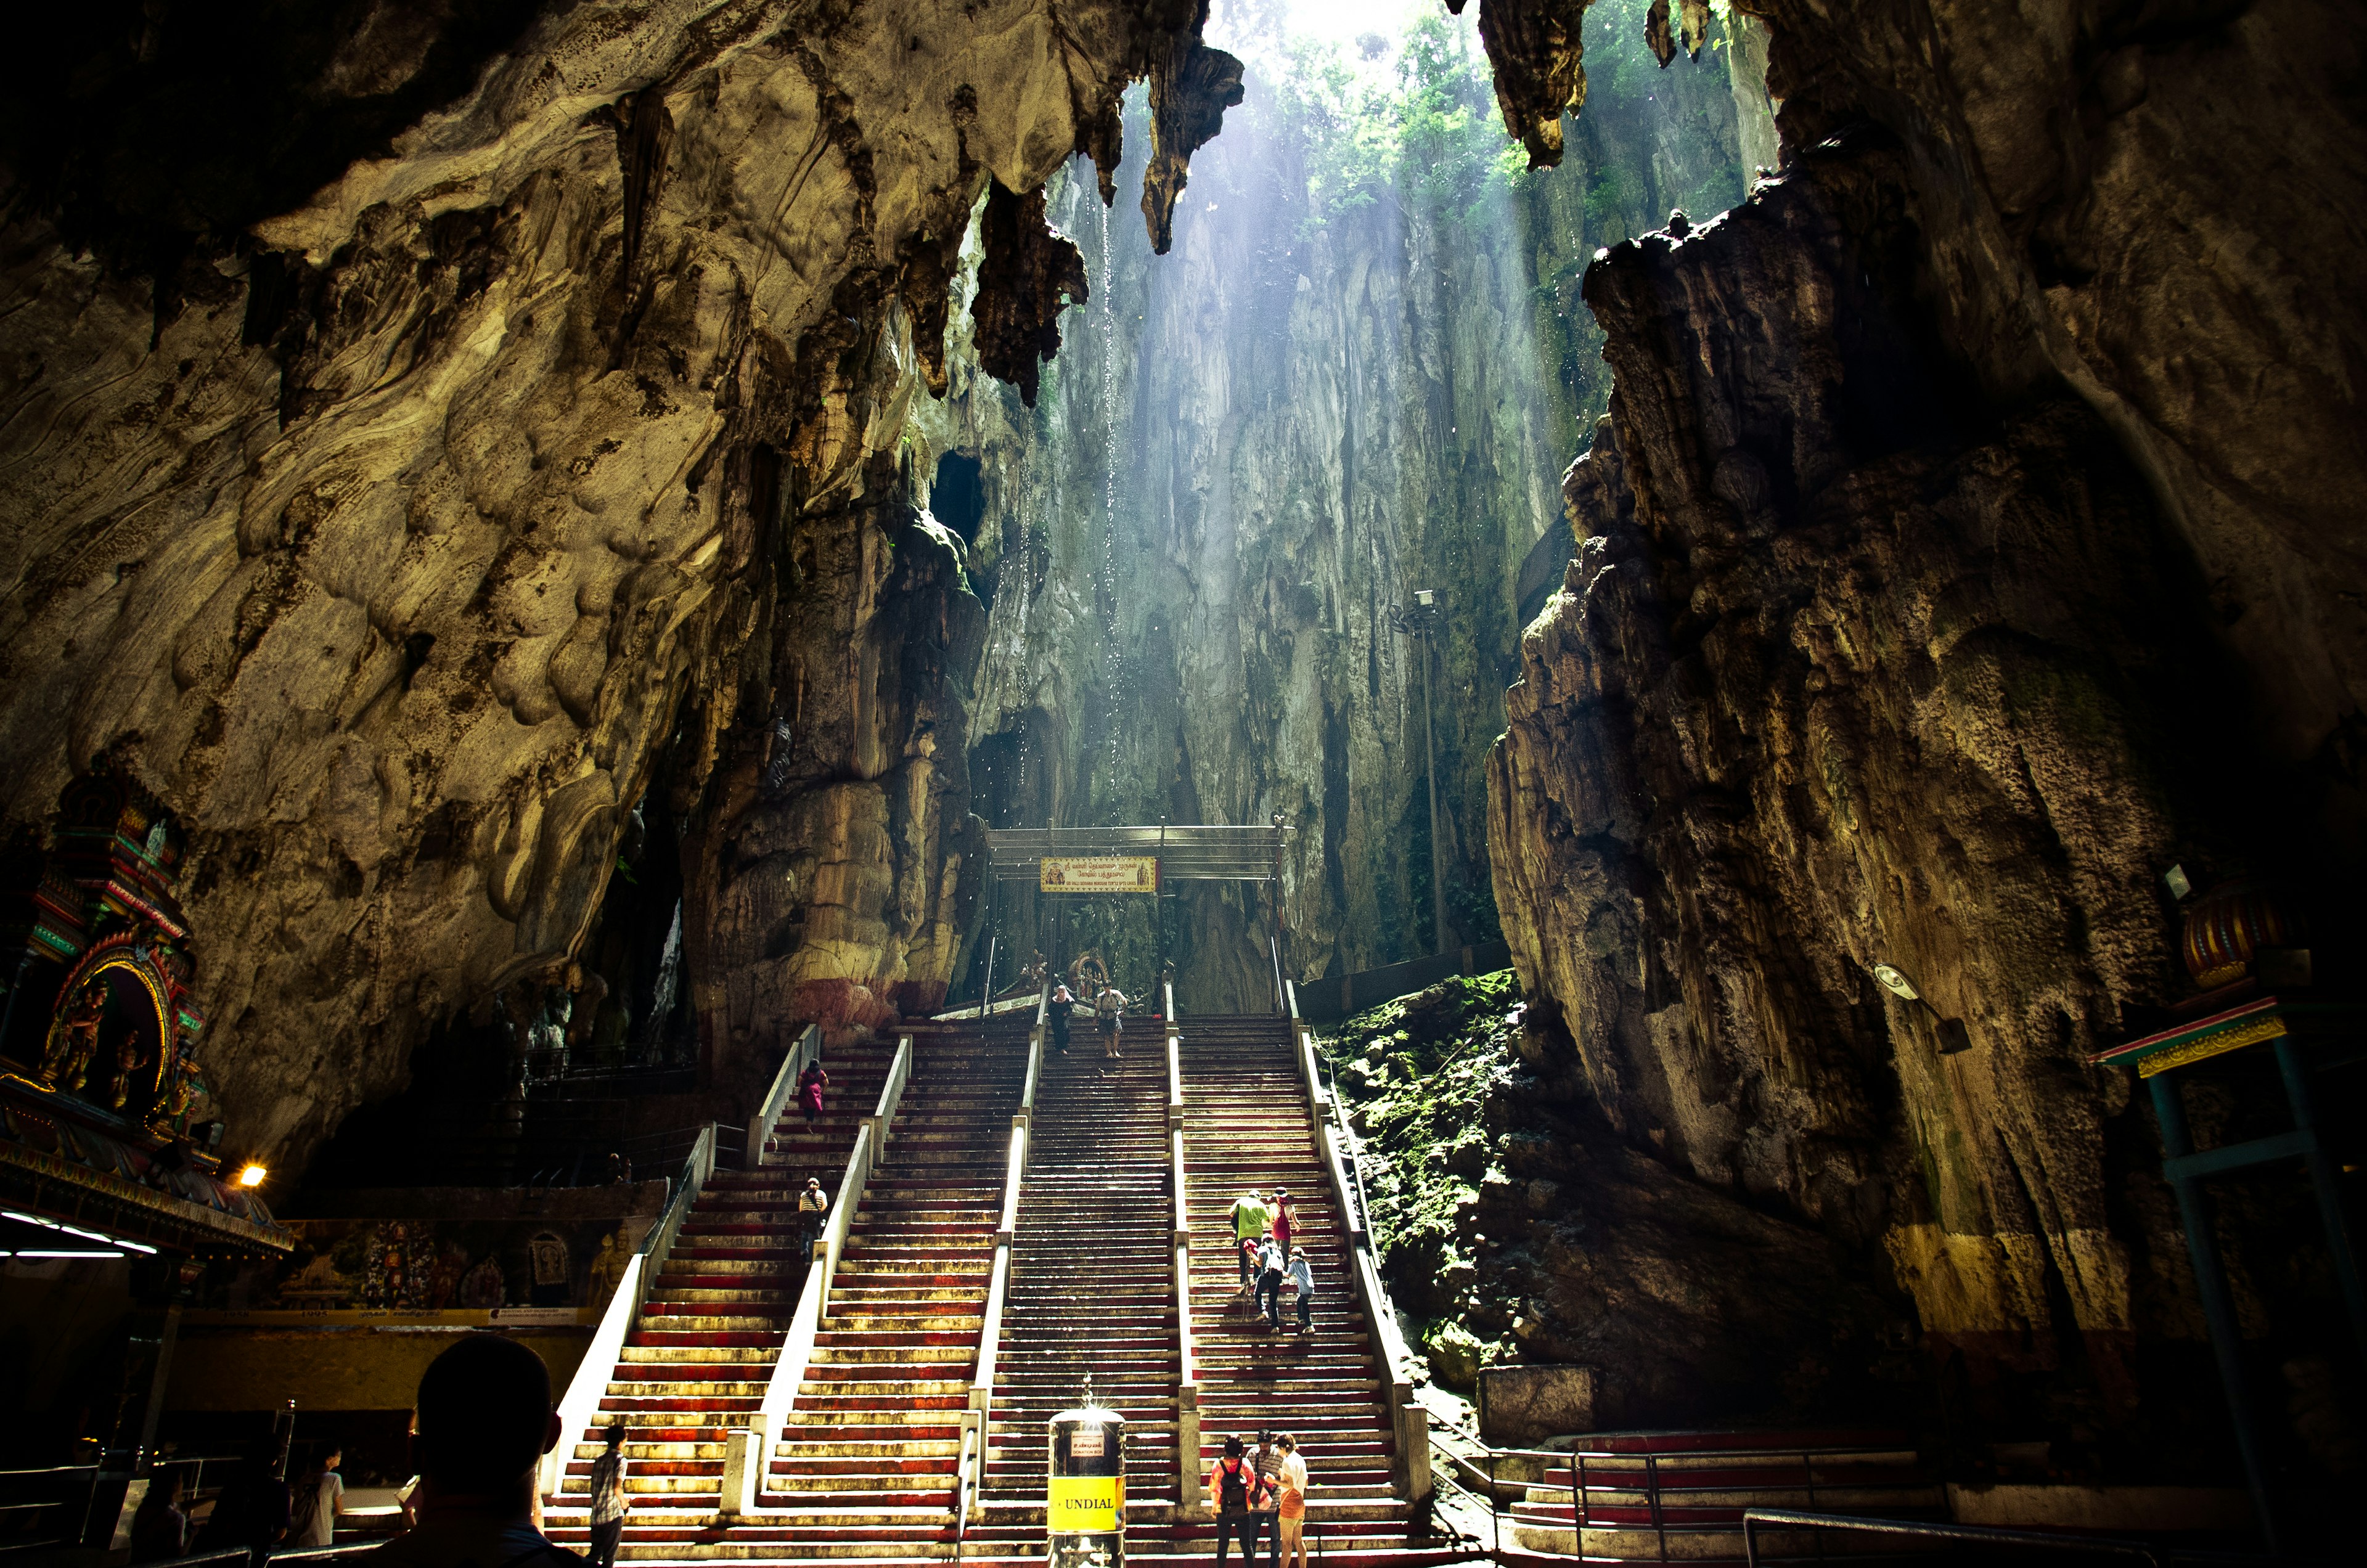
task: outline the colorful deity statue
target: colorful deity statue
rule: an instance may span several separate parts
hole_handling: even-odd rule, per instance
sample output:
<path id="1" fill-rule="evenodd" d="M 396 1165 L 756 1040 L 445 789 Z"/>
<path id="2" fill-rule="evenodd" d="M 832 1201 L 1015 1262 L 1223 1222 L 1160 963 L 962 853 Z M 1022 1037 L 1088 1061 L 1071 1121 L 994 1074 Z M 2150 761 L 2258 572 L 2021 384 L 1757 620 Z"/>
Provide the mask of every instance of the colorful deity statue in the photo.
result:
<path id="1" fill-rule="evenodd" d="M 93 976 L 74 992 L 52 1025 L 38 1076 L 42 1087 L 72 1092 L 80 1090 L 97 1047 L 108 996 L 105 980 Z"/>

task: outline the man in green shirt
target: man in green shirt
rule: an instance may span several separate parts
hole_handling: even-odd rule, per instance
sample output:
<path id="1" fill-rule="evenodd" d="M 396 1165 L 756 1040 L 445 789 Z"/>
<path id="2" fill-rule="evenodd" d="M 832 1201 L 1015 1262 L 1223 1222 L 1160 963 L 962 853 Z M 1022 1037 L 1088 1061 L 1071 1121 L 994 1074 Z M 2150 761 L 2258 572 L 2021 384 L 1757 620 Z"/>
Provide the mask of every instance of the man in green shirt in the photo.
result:
<path id="1" fill-rule="evenodd" d="M 1271 1223 L 1272 1212 L 1253 1190 L 1248 1190 L 1233 1205 L 1231 1213 L 1236 1251 L 1240 1258 L 1240 1294 L 1251 1296 L 1254 1287 L 1250 1251 L 1241 1244 L 1264 1237 Z"/>

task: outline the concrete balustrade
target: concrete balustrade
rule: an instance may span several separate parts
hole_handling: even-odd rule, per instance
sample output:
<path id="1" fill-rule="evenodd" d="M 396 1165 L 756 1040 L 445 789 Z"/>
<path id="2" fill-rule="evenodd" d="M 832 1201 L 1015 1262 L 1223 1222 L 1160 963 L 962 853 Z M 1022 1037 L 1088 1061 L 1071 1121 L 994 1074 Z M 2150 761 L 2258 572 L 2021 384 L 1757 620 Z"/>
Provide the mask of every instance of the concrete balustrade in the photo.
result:
<path id="1" fill-rule="evenodd" d="M 953 1507 L 958 1517 L 967 1501 L 971 1519 L 984 1518 L 983 1483 L 991 1410 L 992 1389 L 1002 1325 L 1008 1297 L 1012 1254 L 1025 1170 L 1034 1104 L 1040 1081 L 1049 1006 L 1049 980 L 1040 991 L 1036 1019 L 1029 1036 L 1028 1055 L 1019 1110 L 1013 1118 L 1002 1203 L 994 1237 L 994 1254 L 974 1373 L 961 1420 L 962 1438 Z"/>
<path id="2" fill-rule="evenodd" d="M 893 1120 L 912 1071 L 913 1043 L 910 1034 L 901 1036 L 873 1114 L 863 1119 L 805 1280 L 797 1310 L 771 1371 L 755 1426 L 730 1431 L 726 1439 L 725 1470 L 719 1511 L 726 1516 L 757 1513 L 766 1457 L 773 1451 L 791 1410 L 825 1317 L 831 1287 L 864 1190 L 886 1147 Z"/>
<path id="3" fill-rule="evenodd" d="M 819 1025 L 809 1025 L 785 1057 L 756 1111 L 749 1119 L 742 1156 L 742 1168 L 753 1170 L 769 1162 L 767 1156 L 772 1133 L 787 1106 L 805 1066 L 819 1062 L 821 1056 L 821 1033 Z"/>
<path id="4" fill-rule="evenodd" d="M 1184 1110 L 1181 1067 L 1181 1044 L 1172 983 L 1161 983 L 1169 1088 L 1167 1113 L 1172 1153 L 1172 1230 L 1174 1248 L 1174 1278 L 1178 1334 L 1177 1451 L 1180 1514 L 1193 1517 L 1205 1511 L 1199 1460 L 1202 1447 L 1201 1420 L 1194 1345 L 1190 1288 L 1190 1249 L 1184 1145 Z"/>
<path id="5" fill-rule="evenodd" d="M 701 1131 L 685 1164 L 682 1178 L 659 1224 L 651 1229 L 628 1264 L 590 1343 L 557 1407 L 563 1439 L 543 1457 L 538 1469 L 538 1485 L 545 1497 L 556 1497 L 567 1457 L 574 1449 L 573 1436 L 590 1426 L 619 1359 L 621 1350 L 638 1323 L 651 1283 L 662 1270 L 685 1220 L 715 1168 L 716 1130 L 712 1124 Z"/>
<path id="6" fill-rule="evenodd" d="M 1297 1017 L 1295 989 L 1286 985 L 1285 994 L 1299 1074 L 1307 1089 L 1328 1186 L 1348 1227 L 1351 1257 L 1357 1295 L 1385 1369 L 1388 1407 L 1398 1451 L 1392 1466 L 1393 1487 L 1400 1497 L 1416 1502 L 1432 1495 L 1429 1414 L 1416 1397 L 1410 1376 L 1411 1359 L 1380 1275 L 1359 1187 L 1351 1179 L 1346 1164 L 1353 1154 L 1342 1146 L 1342 1124 L 1333 1095 L 1322 1085 L 1312 1030 Z"/>

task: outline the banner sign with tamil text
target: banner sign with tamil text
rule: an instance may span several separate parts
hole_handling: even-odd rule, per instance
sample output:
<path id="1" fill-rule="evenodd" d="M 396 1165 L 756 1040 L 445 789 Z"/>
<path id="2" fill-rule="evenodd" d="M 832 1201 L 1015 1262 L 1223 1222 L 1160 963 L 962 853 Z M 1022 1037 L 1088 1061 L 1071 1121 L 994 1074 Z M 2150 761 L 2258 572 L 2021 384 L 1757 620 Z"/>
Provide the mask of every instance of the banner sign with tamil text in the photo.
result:
<path id="1" fill-rule="evenodd" d="M 1045 857 L 1039 863 L 1039 887 L 1041 891 L 1061 893 L 1128 894 L 1155 895 L 1159 889 L 1159 870 L 1157 857 Z"/>

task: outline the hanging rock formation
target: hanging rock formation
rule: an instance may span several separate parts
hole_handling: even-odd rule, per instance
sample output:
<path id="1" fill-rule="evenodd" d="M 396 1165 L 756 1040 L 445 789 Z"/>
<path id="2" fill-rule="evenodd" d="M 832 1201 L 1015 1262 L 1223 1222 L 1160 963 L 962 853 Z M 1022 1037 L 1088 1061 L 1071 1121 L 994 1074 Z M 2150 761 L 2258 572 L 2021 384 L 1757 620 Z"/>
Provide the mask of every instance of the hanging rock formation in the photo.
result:
<path id="1" fill-rule="evenodd" d="M 743 1050 L 753 1014 L 774 1031 L 833 994 L 845 1015 L 942 991 L 968 807 L 947 659 L 968 615 L 957 565 L 878 489 L 913 386 L 941 373 L 947 277 L 983 186 L 1028 192 L 1114 120 L 1118 94 L 1198 28 L 1191 6 L 670 4 L 164 8 L 84 7 L 40 21 L 42 72 L 8 107 L 0 452 L 7 817 L 38 820 L 71 773 L 104 755 L 139 777 L 184 824 L 211 1077 L 237 1142 L 289 1167 L 353 1105 L 395 1088 L 425 1029 L 508 985 L 560 976 L 600 900 L 636 802 L 659 780 L 679 820 L 707 825 L 686 907 L 714 920 L 687 947 L 766 960 L 700 1005 L 722 1079 L 762 1069 Z M 753 865 L 795 873 L 754 888 Z"/>

